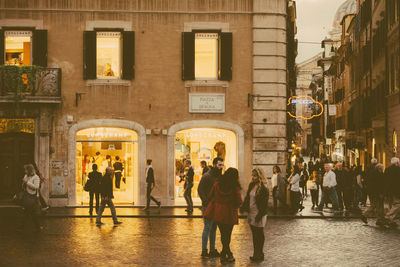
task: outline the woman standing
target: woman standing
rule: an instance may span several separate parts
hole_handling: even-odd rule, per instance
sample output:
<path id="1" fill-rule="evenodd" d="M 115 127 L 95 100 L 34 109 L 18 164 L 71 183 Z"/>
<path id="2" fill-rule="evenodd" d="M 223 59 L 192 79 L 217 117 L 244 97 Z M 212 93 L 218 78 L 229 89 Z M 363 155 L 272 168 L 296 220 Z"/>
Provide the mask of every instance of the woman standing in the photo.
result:
<path id="1" fill-rule="evenodd" d="M 301 212 L 304 208 L 300 203 L 301 195 L 299 186 L 300 178 L 300 168 L 296 165 L 294 165 L 293 174 L 289 177 L 288 181 L 290 185 L 290 199 L 292 211 L 293 213 L 297 213 L 300 209 Z"/>
<path id="2" fill-rule="evenodd" d="M 29 219 L 32 219 L 35 227 L 35 231 L 40 231 L 42 228 L 40 224 L 38 216 L 40 212 L 40 208 L 38 202 L 40 183 L 40 179 L 35 173 L 34 167 L 32 164 L 24 165 L 25 175 L 23 179 L 23 185 L 24 193 L 23 202 L 24 210 L 24 214 L 21 231 L 25 226 Z"/>
<path id="3" fill-rule="evenodd" d="M 238 223 L 238 209 L 242 204 L 242 200 L 240 191 L 241 189 L 239 181 L 238 170 L 234 168 L 229 168 L 213 186 L 209 195 L 209 203 L 205 212 L 204 217 L 216 223 L 217 224 L 221 234 L 221 242 L 223 246 L 221 253 L 221 263 L 233 262 L 235 259 L 230 249 L 231 233 L 232 235 L 233 226 Z"/>
<path id="4" fill-rule="evenodd" d="M 312 200 L 312 209 L 314 209 L 317 205 L 318 207 L 319 190 L 318 186 L 319 186 L 317 174 L 316 170 L 315 172 L 314 170 L 307 183 L 307 187 L 311 194 Z"/>
<path id="5" fill-rule="evenodd" d="M 265 178 L 260 168 L 255 168 L 252 172 L 252 180 L 249 185 L 242 209 L 242 211 L 248 211 L 248 222 L 251 228 L 253 239 L 253 243 L 254 251 L 253 256 L 249 258 L 252 261 L 259 262 L 264 260 L 264 256 L 263 249 L 265 239 L 264 234 L 264 228 L 266 224 L 267 217 L 267 213 L 268 201 L 269 193 L 267 188 L 264 184 Z"/>

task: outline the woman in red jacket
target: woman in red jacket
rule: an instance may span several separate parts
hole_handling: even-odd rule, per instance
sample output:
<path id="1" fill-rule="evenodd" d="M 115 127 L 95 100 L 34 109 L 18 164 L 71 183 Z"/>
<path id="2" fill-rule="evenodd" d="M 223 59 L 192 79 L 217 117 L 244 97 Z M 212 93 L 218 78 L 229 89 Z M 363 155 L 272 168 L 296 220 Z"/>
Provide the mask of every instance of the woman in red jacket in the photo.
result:
<path id="1" fill-rule="evenodd" d="M 235 260 L 230 249 L 231 233 L 232 235 L 233 226 L 238 223 L 238 209 L 242 204 L 241 189 L 239 179 L 238 170 L 234 168 L 229 168 L 214 185 L 210 193 L 209 198 L 210 200 L 205 213 L 204 216 L 217 224 L 221 234 L 221 242 L 223 246 L 221 254 L 221 263 L 230 262 L 236 261 Z"/>

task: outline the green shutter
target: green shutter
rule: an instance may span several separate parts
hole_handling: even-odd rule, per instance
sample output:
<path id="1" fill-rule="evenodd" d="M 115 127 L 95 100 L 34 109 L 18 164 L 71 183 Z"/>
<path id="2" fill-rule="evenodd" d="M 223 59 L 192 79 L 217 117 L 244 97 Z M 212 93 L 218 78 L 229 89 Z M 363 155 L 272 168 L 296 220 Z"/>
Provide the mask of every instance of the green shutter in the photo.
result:
<path id="1" fill-rule="evenodd" d="M 182 35 L 182 80 L 194 80 L 195 78 L 195 34 L 192 32 L 183 32 Z"/>
<path id="2" fill-rule="evenodd" d="M 224 32 L 222 32 L 220 36 L 220 57 L 219 80 L 229 81 L 232 80 L 232 33 Z"/>
<path id="3" fill-rule="evenodd" d="M 84 31 L 83 40 L 83 78 L 86 80 L 91 79 L 95 79 L 97 78 L 96 71 L 96 54 L 97 50 L 96 41 L 96 32 L 94 31 Z"/>
<path id="4" fill-rule="evenodd" d="M 32 56 L 33 60 L 32 65 L 47 67 L 47 30 L 34 30 L 33 32 L 32 45 Z"/>
<path id="5" fill-rule="evenodd" d="M 122 52 L 123 50 L 122 69 L 122 78 L 126 80 L 132 80 L 134 79 L 135 57 L 135 32 L 131 31 L 126 31 L 122 33 L 123 35 L 123 47 Z"/>
<path id="6" fill-rule="evenodd" d="M 0 65 L 4 65 L 5 55 L 5 44 L 4 31 L 0 29 Z"/>

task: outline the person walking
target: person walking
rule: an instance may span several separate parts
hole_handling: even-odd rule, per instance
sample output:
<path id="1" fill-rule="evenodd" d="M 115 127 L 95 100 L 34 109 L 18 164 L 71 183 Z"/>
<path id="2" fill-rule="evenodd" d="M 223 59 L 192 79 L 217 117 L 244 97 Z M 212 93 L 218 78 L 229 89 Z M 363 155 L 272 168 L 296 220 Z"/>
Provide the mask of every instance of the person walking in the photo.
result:
<path id="1" fill-rule="evenodd" d="M 213 161 L 213 166 L 208 172 L 204 173 L 199 183 L 198 190 L 198 194 L 202 202 L 203 221 L 204 225 L 202 236 L 202 250 L 201 257 L 205 258 L 208 257 L 212 258 L 221 256 L 218 252 L 215 247 L 216 234 L 217 224 L 211 220 L 207 219 L 204 215 L 208 204 L 208 196 L 214 184 L 221 176 L 222 170 L 224 166 L 223 158 L 215 158 Z M 209 239 L 210 249 L 208 253 L 207 247 L 208 241 Z"/>
<path id="2" fill-rule="evenodd" d="M 123 169 L 124 171 L 123 165 L 121 161 L 119 156 L 116 156 L 115 159 L 115 163 L 114 161 L 113 165 L 115 176 L 115 188 L 120 189 L 120 185 L 122 176 Z"/>
<path id="3" fill-rule="evenodd" d="M 365 175 L 364 184 L 365 188 L 366 200 L 368 197 L 370 204 L 370 206 L 366 208 L 362 214 L 361 213 L 360 218 L 366 225 L 368 222 L 367 217 L 371 217 L 377 215 L 378 198 L 377 193 L 378 193 L 377 186 L 379 186 L 379 182 L 378 177 L 380 177 L 380 174 L 378 170 L 377 171 L 377 166 L 378 162 L 376 158 L 372 158 L 370 167 L 366 170 Z"/>
<path id="4" fill-rule="evenodd" d="M 332 167 L 330 163 L 325 163 L 324 165 L 325 173 L 323 177 L 322 188 L 322 195 L 320 203 L 316 209 L 314 210 L 317 212 L 322 212 L 324 206 L 327 202 L 329 197 L 330 201 L 331 200 L 334 211 L 339 211 L 339 207 L 337 194 L 335 188 L 337 184 L 336 180 L 336 176 L 334 172 L 332 171 Z"/>
<path id="5" fill-rule="evenodd" d="M 192 213 L 193 211 L 193 207 L 192 192 L 194 175 L 194 171 L 192 165 L 191 167 L 191 162 L 190 160 L 186 160 L 185 163 L 185 167 L 189 168 L 188 169 L 185 175 L 184 192 L 184 197 L 186 201 L 187 205 L 187 209 L 185 211 L 189 212 L 187 213 Z"/>
<path id="6" fill-rule="evenodd" d="M 155 184 L 154 171 L 152 165 L 152 160 L 150 159 L 149 158 L 146 162 L 146 181 L 147 185 L 146 196 L 147 201 L 146 202 L 146 208 L 145 206 L 144 210 L 149 210 L 150 208 L 150 202 L 151 200 L 157 204 L 158 208 L 162 207 L 161 206 L 161 202 L 156 199 L 152 196 L 151 197 L 151 192 L 155 186 Z"/>
<path id="7" fill-rule="evenodd" d="M 309 176 L 309 173 L 307 169 L 307 165 L 305 162 L 301 171 L 300 182 L 299 180 L 299 185 L 302 191 L 302 199 L 303 199 L 307 198 L 308 194 L 306 184 L 308 180 Z"/>
<path id="8" fill-rule="evenodd" d="M 307 182 L 307 188 L 310 192 L 312 200 L 312 208 L 310 209 L 314 209 L 317 205 L 318 207 L 319 190 L 319 186 L 318 182 L 317 171 L 313 171 L 312 174 Z"/>
<path id="9" fill-rule="evenodd" d="M 301 211 L 305 208 L 300 204 L 301 199 L 301 195 L 299 186 L 300 178 L 300 173 L 301 171 L 298 165 L 294 165 L 292 174 L 289 178 L 288 181 L 290 185 L 290 195 L 291 209 L 293 213 L 298 213 L 296 212 Z"/>
<path id="10" fill-rule="evenodd" d="M 252 179 L 249 185 L 245 199 L 241 209 L 243 211 L 248 211 L 248 222 L 250 226 L 252 232 L 253 242 L 253 250 L 254 248 L 253 256 L 249 257 L 251 261 L 258 262 L 264 261 L 264 256 L 263 249 L 265 240 L 264 233 L 264 228 L 266 224 L 267 218 L 267 212 L 268 204 L 269 192 L 266 186 L 264 185 L 265 181 L 265 177 L 260 168 L 256 168 L 252 170 Z"/>
<path id="11" fill-rule="evenodd" d="M 278 194 L 278 171 L 276 167 L 280 168 L 278 166 L 274 166 L 273 169 L 273 174 L 271 178 L 272 189 L 273 205 L 273 211 L 275 215 L 277 214 L 278 204 L 279 195 Z"/>
<path id="12" fill-rule="evenodd" d="M 22 203 L 24 208 L 22 224 L 20 230 L 22 231 L 25 227 L 29 220 L 32 220 L 34 225 L 34 231 L 38 232 L 43 229 L 39 218 L 40 210 L 39 202 L 38 197 L 39 199 L 40 180 L 39 176 L 35 172 L 33 164 L 28 164 L 24 166 L 25 175 L 23 179 L 23 198 Z"/>
<path id="13" fill-rule="evenodd" d="M 96 214 L 98 214 L 100 201 L 99 202 L 100 195 L 100 191 L 99 193 L 100 187 L 100 182 L 102 178 L 102 174 L 101 173 L 97 171 L 98 167 L 97 164 L 93 164 L 92 166 L 92 170 L 93 171 L 88 174 L 88 179 L 87 183 L 89 183 L 89 212 L 90 216 L 93 216 L 93 199 L 95 196 L 96 203 L 95 208 Z"/>
<path id="14" fill-rule="evenodd" d="M 238 224 L 238 208 L 242 205 L 241 188 L 239 181 L 238 169 L 233 168 L 229 168 L 213 186 L 209 195 L 209 202 L 204 216 L 217 224 L 221 234 L 221 242 L 223 246 L 220 259 L 221 263 L 234 262 L 235 259 L 230 248 L 231 236 L 234 225 Z"/>
<path id="15" fill-rule="evenodd" d="M 115 207 L 112 200 L 114 198 L 113 193 L 113 183 L 112 179 L 113 175 L 113 170 L 111 167 L 107 167 L 106 172 L 102 178 L 100 182 L 101 204 L 96 220 L 96 225 L 99 226 L 105 224 L 101 222 L 102 215 L 107 204 L 110 209 L 114 223 L 114 225 L 118 225 L 123 223 L 120 221 L 118 221 L 116 213 Z"/>
<path id="16" fill-rule="evenodd" d="M 282 174 L 281 170 L 279 166 L 275 165 L 273 168 L 273 171 L 276 171 L 277 177 L 277 184 L 276 197 L 279 201 L 279 203 L 281 206 L 286 208 L 287 207 L 286 200 L 287 182 L 286 178 Z"/>
<path id="17" fill-rule="evenodd" d="M 35 162 L 32 163 L 34 164 L 32 164 L 36 173 L 40 179 L 39 193 L 39 197 L 40 205 L 42 212 L 46 212 L 50 207 L 46 202 L 41 192 L 42 185 L 46 182 L 46 179 L 39 170 L 39 169 Z"/>
<path id="18" fill-rule="evenodd" d="M 333 172 L 335 173 L 336 179 L 337 184 L 335 188 L 338 197 L 339 209 L 341 211 L 343 211 L 344 207 L 344 186 L 345 174 L 343 170 L 343 167 L 341 162 L 337 162 L 334 164 L 334 168 Z"/>
<path id="19" fill-rule="evenodd" d="M 343 182 L 342 180 L 343 186 L 343 201 L 346 212 L 350 212 L 352 210 L 353 206 L 353 200 L 354 190 L 353 183 L 354 179 L 353 177 L 354 173 L 349 167 L 349 165 L 344 163 L 343 166 Z"/>
<path id="20" fill-rule="evenodd" d="M 385 170 L 385 174 L 387 183 L 386 187 L 389 195 L 392 201 L 392 205 L 385 217 L 386 223 L 389 227 L 396 228 L 397 224 L 395 220 L 400 218 L 400 165 L 399 158 L 393 157 L 391 160 L 391 165 Z"/>
<path id="21" fill-rule="evenodd" d="M 353 177 L 354 180 L 353 185 L 353 209 L 354 211 L 359 213 L 360 212 L 360 208 L 359 205 L 362 199 L 362 192 L 363 188 L 362 181 L 362 175 L 363 175 L 361 166 L 356 166 L 355 169 Z"/>
<path id="22" fill-rule="evenodd" d="M 207 165 L 207 162 L 203 160 L 203 161 L 200 162 L 202 170 L 202 175 L 206 174 L 210 169 Z"/>
<path id="23" fill-rule="evenodd" d="M 364 223 L 368 223 L 367 217 L 376 215 L 377 218 L 376 223 L 377 226 L 385 226 L 386 223 L 384 213 L 384 199 L 386 194 L 385 190 L 386 188 L 386 184 L 385 177 L 383 172 L 384 166 L 380 163 L 375 164 L 375 171 L 373 170 L 369 173 L 370 177 L 368 179 L 368 187 L 369 185 L 368 193 L 370 197 L 371 202 L 371 206 L 365 210 L 365 212 L 361 215 L 361 219 Z"/>

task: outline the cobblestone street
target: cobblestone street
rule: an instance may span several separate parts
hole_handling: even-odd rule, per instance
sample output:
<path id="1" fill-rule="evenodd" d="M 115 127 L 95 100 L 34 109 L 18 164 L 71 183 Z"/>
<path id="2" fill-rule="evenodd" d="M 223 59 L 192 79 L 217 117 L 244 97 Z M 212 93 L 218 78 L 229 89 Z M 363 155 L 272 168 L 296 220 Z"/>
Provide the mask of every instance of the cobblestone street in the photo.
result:
<path id="1" fill-rule="evenodd" d="M 33 235 L 16 234 L 17 217 L 2 217 L 0 224 L 0 266 L 87 266 L 91 265 L 104 266 L 138 265 L 143 266 L 220 266 L 219 260 L 204 260 L 200 258 L 201 246 L 202 220 L 198 218 L 122 218 L 123 224 L 118 227 L 113 227 L 111 218 L 104 218 L 105 225 L 101 228 L 95 227 L 95 220 L 90 218 L 46 218 L 45 228 L 41 234 Z M 368 227 L 357 220 L 333 219 L 297 219 L 292 220 L 270 219 L 265 230 L 266 236 L 265 251 L 267 260 L 260 266 L 396 266 L 400 265 L 399 244 L 400 230 L 384 230 L 375 227 L 372 219 Z M 243 218 L 233 231 L 232 250 L 236 258 L 235 266 L 253 266 L 248 258 L 252 252 L 251 232 L 246 222 Z M 221 248 L 218 235 L 217 240 L 217 248 Z"/>

